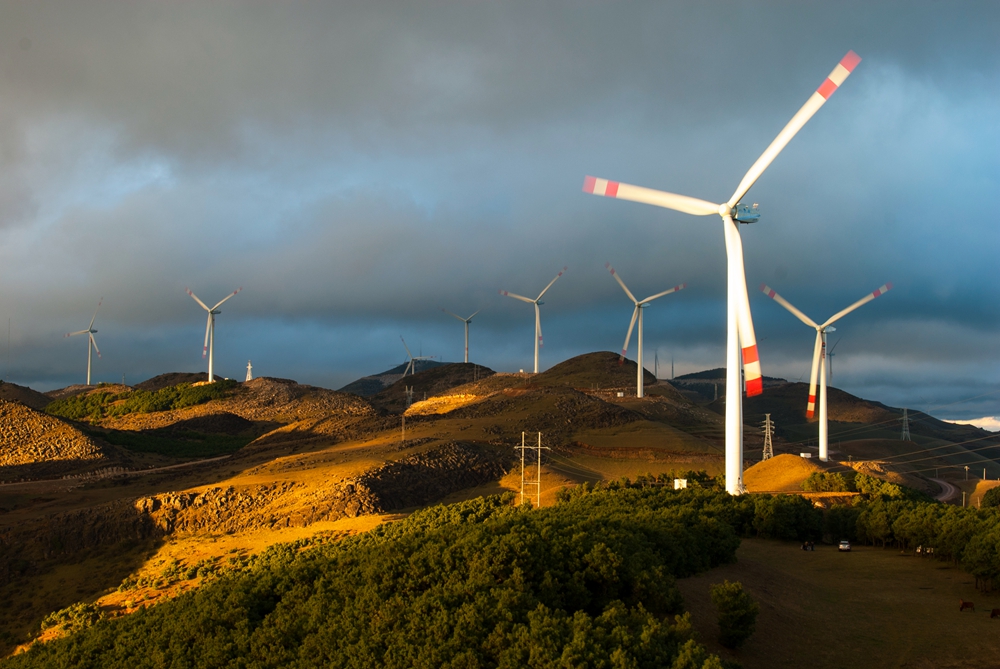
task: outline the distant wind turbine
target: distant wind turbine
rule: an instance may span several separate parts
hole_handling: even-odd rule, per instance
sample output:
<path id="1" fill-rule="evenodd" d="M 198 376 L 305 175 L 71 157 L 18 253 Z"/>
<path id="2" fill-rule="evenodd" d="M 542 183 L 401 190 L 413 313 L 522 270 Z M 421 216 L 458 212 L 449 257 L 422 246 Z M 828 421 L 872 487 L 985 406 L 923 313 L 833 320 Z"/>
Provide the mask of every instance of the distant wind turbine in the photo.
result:
<path id="1" fill-rule="evenodd" d="M 208 355 L 208 383 L 214 383 L 214 372 L 213 368 L 214 360 L 214 330 L 215 316 L 221 312 L 217 310 L 222 304 L 242 290 L 242 286 L 220 301 L 214 306 L 210 308 L 195 295 L 189 288 L 185 291 L 203 308 L 208 312 L 205 339 L 203 347 L 203 360 Z"/>
<path id="2" fill-rule="evenodd" d="M 819 449 L 819 458 L 823 461 L 828 461 L 827 388 L 826 363 L 827 351 L 827 331 L 836 331 L 832 324 L 849 313 L 892 289 L 892 283 L 887 283 L 836 314 L 820 325 L 816 323 L 765 284 L 759 286 L 762 292 L 780 304 L 805 324 L 817 330 L 811 372 L 809 395 L 807 405 L 807 418 L 813 418 L 815 411 L 817 376 L 818 372 L 820 384 Z"/>
<path id="3" fill-rule="evenodd" d="M 643 333 L 643 310 L 655 299 L 681 290 L 686 287 L 686 283 L 674 287 L 641 300 L 637 300 L 627 287 L 616 271 L 610 264 L 606 262 L 605 266 L 622 288 L 634 305 L 632 317 L 620 357 L 619 364 L 624 361 L 633 329 L 638 321 L 637 339 L 637 398 L 644 398 Z"/>
<path id="4" fill-rule="evenodd" d="M 87 372 L 86 383 L 87 387 L 91 385 L 92 352 L 96 351 L 100 359 L 101 355 L 93 335 L 98 332 L 93 326 L 99 309 L 103 301 L 103 296 L 100 300 L 90 323 L 88 329 L 71 333 L 67 333 L 64 337 L 69 337 L 78 335 L 87 334 L 88 338 Z"/>
<path id="5" fill-rule="evenodd" d="M 416 356 L 412 356 L 405 341 L 401 335 L 401 339 L 409 359 L 409 362 L 407 366 L 404 370 L 403 375 L 405 377 L 408 371 L 411 376 L 417 372 L 415 370 L 417 361 L 433 359 L 433 356 L 424 356 L 420 355 Z"/>
<path id="6" fill-rule="evenodd" d="M 465 339 L 465 345 L 464 362 L 469 363 L 469 326 L 474 316 L 478 314 L 480 310 L 478 310 L 467 318 L 463 318 L 441 307 L 442 311 L 450 315 L 464 323 Z"/>
<path id="7" fill-rule="evenodd" d="M 539 373 L 539 347 L 543 345 L 542 334 L 540 322 L 540 313 L 539 306 L 542 305 L 541 298 L 547 291 L 565 272 L 569 268 L 564 267 L 556 276 L 541 292 L 534 300 L 526 297 L 500 290 L 500 294 L 506 296 L 534 305 L 535 319 L 534 367 L 534 374 Z"/>

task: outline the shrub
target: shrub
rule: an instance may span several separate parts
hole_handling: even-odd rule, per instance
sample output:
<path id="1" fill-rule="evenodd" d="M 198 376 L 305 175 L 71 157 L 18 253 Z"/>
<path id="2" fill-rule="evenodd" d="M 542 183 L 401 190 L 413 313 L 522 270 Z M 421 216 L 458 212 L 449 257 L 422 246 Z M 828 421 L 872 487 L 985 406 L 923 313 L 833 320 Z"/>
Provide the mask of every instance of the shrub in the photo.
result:
<path id="1" fill-rule="evenodd" d="M 723 646 L 734 649 L 740 647 L 754 632 L 756 619 L 759 611 L 759 606 L 745 590 L 740 582 L 727 582 L 711 586 L 711 598 L 718 611 L 718 620 L 720 631 L 720 641 Z"/>
<path id="2" fill-rule="evenodd" d="M 853 491 L 853 485 L 845 476 L 840 473 L 814 472 L 803 482 L 802 487 L 804 491 L 813 492 L 849 492 Z"/>
<path id="3" fill-rule="evenodd" d="M 981 499 L 981 507 L 996 507 L 1000 506 L 1000 487 L 995 487 L 986 492 Z"/>

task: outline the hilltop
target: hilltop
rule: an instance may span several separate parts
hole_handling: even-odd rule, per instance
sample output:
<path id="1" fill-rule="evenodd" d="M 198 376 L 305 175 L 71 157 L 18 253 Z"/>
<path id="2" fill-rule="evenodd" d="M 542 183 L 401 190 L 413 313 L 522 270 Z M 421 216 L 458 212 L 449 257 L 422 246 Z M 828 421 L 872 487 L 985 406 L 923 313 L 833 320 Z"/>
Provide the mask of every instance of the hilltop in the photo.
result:
<path id="1" fill-rule="evenodd" d="M 36 410 L 42 411 L 53 399 L 42 393 L 35 391 L 30 388 L 7 382 L 0 381 L 0 399 L 10 402 L 17 402 Z"/>
<path id="2" fill-rule="evenodd" d="M 392 385 L 401 379 L 409 364 L 403 363 L 381 373 L 363 377 L 352 382 L 339 389 L 342 392 L 352 393 L 362 397 L 368 397 L 376 394 Z M 452 364 L 429 360 L 414 360 L 413 365 L 413 373 L 419 373 L 443 365 Z"/>

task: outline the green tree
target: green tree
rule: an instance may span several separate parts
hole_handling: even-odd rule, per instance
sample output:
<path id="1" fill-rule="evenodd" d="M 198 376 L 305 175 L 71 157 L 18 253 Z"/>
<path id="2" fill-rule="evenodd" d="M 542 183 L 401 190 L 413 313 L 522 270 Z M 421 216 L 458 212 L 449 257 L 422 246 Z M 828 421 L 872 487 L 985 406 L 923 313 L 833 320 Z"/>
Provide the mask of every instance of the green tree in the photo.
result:
<path id="1" fill-rule="evenodd" d="M 981 507 L 996 507 L 1000 506 L 1000 487 L 995 487 L 986 492 L 981 499 Z"/>
<path id="2" fill-rule="evenodd" d="M 754 632 L 756 620 L 759 610 L 759 606 L 745 590 L 740 582 L 726 582 L 713 585 L 711 589 L 711 598 L 718 611 L 718 620 L 720 631 L 720 641 L 725 647 L 734 649 L 740 647 Z"/>

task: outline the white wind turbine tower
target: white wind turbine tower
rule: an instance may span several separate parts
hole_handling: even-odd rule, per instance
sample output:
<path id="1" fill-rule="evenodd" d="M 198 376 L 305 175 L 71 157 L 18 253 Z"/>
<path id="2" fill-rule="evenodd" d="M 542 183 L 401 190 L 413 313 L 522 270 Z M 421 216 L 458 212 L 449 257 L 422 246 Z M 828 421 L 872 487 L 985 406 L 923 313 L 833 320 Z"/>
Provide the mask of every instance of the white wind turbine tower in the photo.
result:
<path id="1" fill-rule="evenodd" d="M 464 323 L 465 341 L 464 363 L 469 363 L 469 326 L 472 320 L 481 310 L 478 310 L 467 318 L 463 318 L 441 307 L 442 311 L 450 315 Z"/>
<path id="2" fill-rule="evenodd" d="M 837 313 L 822 324 L 818 325 L 768 286 L 763 284 L 759 287 L 763 293 L 780 304 L 804 323 L 817 331 L 811 370 L 809 395 L 807 405 L 807 418 L 812 418 L 815 414 L 817 373 L 820 381 L 819 412 L 819 457 L 823 462 L 828 460 L 827 382 L 826 365 L 827 352 L 826 348 L 828 331 L 835 331 L 832 324 L 852 311 L 891 290 L 893 284 L 887 283 L 843 310 Z"/>
<path id="3" fill-rule="evenodd" d="M 195 295 L 189 288 L 185 291 L 203 308 L 208 312 L 205 339 L 203 347 L 203 358 L 205 358 L 207 351 L 208 361 L 208 383 L 214 383 L 214 373 L 213 369 L 214 359 L 214 328 L 215 316 L 221 312 L 217 310 L 222 304 L 242 290 L 242 286 L 220 301 L 214 306 L 210 308 Z"/>
<path id="4" fill-rule="evenodd" d="M 637 398 L 644 398 L 643 333 L 643 310 L 655 299 L 681 290 L 686 287 L 686 283 L 646 298 L 642 300 L 637 300 L 627 287 L 616 270 L 607 262 L 606 267 L 634 304 L 634 308 L 629 328 L 621 354 L 619 364 L 624 361 L 634 326 L 638 323 L 637 338 Z"/>
<path id="5" fill-rule="evenodd" d="M 405 368 L 402 376 L 405 377 L 409 371 L 411 375 L 415 374 L 415 362 L 423 360 L 428 360 L 433 358 L 433 356 L 412 356 L 402 336 L 401 339 L 409 359 L 407 367 Z"/>
<path id="6" fill-rule="evenodd" d="M 851 50 L 781 131 L 745 175 L 728 202 L 717 204 L 695 198 L 587 176 L 584 183 L 584 191 L 592 194 L 645 203 L 699 216 L 718 215 L 722 218 L 728 262 L 727 279 L 727 379 L 726 402 L 726 489 L 731 495 L 743 492 L 742 475 L 742 402 L 740 365 L 741 349 L 747 396 L 754 396 L 762 392 L 762 379 L 746 286 L 741 238 L 736 223 L 753 223 L 759 218 L 756 204 L 749 206 L 739 202 L 784 147 L 846 79 L 861 59 Z"/>
<path id="7" fill-rule="evenodd" d="M 71 333 L 67 333 L 64 337 L 69 337 L 78 335 L 87 334 L 88 338 L 87 372 L 86 383 L 87 387 L 91 385 L 92 353 L 95 350 L 100 358 L 101 355 L 93 335 L 98 332 L 93 326 L 99 309 L 103 301 L 103 296 L 97 307 L 90 323 L 88 329 Z"/>
<path id="8" fill-rule="evenodd" d="M 545 293 L 565 272 L 568 268 L 564 266 L 556 276 L 541 292 L 534 300 L 526 297 L 500 290 L 500 294 L 506 296 L 534 305 L 535 319 L 534 367 L 534 373 L 537 374 L 539 370 L 539 347 L 543 345 L 540 321 L 540 313 L 539 306 L 542 304 L 541 299 Z"/>

